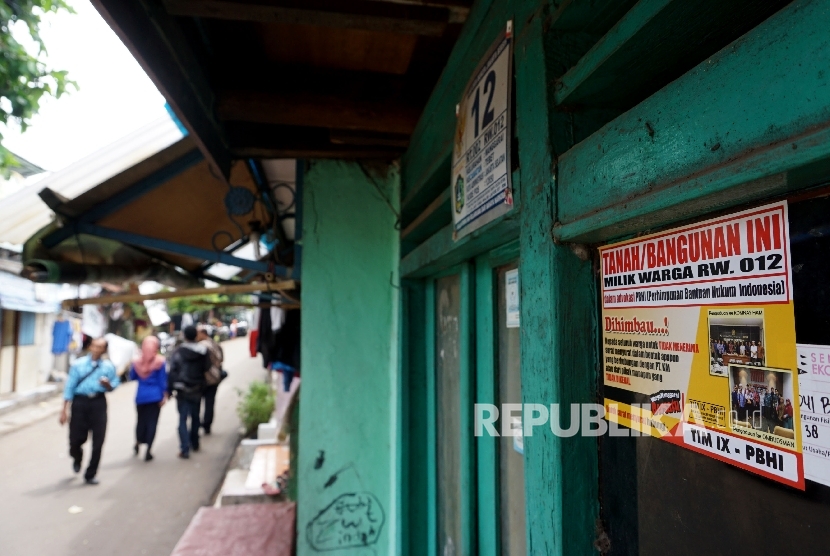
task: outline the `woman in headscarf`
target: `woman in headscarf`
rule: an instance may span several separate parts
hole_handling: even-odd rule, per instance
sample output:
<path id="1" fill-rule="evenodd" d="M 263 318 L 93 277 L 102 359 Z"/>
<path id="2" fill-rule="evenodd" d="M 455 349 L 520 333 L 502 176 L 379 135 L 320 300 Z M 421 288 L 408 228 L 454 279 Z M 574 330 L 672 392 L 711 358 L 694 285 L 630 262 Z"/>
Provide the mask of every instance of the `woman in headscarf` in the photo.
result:
<path id="1" fill-rule="evenodd" d="M 166 403 L 168 397 L 167 390 L 167 375 L 165 358 L 159 354 L 160 340 L 154 336 L 148 336 L 143 340 L 140 354 L 132 362 L 130 373 L 130 379 L 139 381 L 135 401 L 137 409 L 136 441 L 133 452 L 138 456 L 140 444 L 146 444 L 145 461 L 152 461 L 151 448 L 155 435 L 161 407 Z"/>
<path id="2" fill-rule="evenodd" d="M 784 427 L 785 425 L 784 421 L 785 413 L 785 401 L 783 397 L 779 397 L 779 399 L 776 414 L 777 418 L 777 422 L 780 426 Z"/>
<path id="3" fill-rule="evenodd" d="M 794 409 L 789 399 L 787 399 L 785 404 L 784 411 L 784 427 L 793 430 L 793 421 Z"/>

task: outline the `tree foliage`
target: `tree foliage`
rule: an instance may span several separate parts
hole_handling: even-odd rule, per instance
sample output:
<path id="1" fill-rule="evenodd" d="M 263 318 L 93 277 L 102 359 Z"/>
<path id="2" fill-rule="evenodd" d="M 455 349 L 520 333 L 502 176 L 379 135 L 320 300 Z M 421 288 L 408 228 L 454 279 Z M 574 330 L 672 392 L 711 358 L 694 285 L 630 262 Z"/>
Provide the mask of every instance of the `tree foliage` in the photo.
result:
<path id="1" fill-rule="evenodd" d="M 0 0 L 0 121 L 3 125 L 0 129 L 0 172 L 7 174 L 10 167 L 16 166 L 16 161 L 9 151 L 2 146 L 2 130 L 11 123 L 19 125 L 24 132 L 34 115 L 39 111 L 41 99 L 45 96 L 61 97 L 71 87 L 77 88 L 77 84 L 67 78 L 67 72 L 47 68 L 44 60 L 46 48 L 39 31 L 42 16 L 49 12 L 56 13 L 62 10 L 74 13 L 71 7 L 62 0 Z M 32 53 L 14 37 L 13 28 L 25 27 L 35 46 L 37 51 Z"/>
<path id="2" fill-rule="evenodd" d="M 196 297 L 173 298 L 167 300 L 167 307 L 170 314 L 174 314 L 194 313 L 201 314 L 206 313 L 213 309 L 215 317 L 221 320 L 232 317 L 240 312 L 241 307 L 229 307 L 225 306 L 217 307 L 213 307 L 211 303 L 238 303 L 249 304 L 251 298 L 250 294 L 213 294 Z"/>

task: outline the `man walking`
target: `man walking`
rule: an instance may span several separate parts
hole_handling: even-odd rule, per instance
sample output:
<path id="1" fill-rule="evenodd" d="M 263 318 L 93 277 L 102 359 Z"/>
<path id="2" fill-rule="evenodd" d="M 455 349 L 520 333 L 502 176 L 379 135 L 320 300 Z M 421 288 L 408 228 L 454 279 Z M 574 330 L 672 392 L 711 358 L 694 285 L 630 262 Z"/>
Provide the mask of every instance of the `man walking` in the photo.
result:
<path id="1" fill-rule="evenodd" d="M 197 329 L 191 325 L 184 328 L 183 332 L 185 340 L 176 350 L 171 357 L 168 379 L 168 394 L 176 393 L 177 403 L 180 418 L 178 430 L 180 439 L 180 449 L 179 458 L 189 459 L 190 450 L 199 451 L 200 408 L 202 396 L 206 385 L 205 374 L 210 370 L 211 362 L 206 346 L 196 343 Z M 190 428 L 188 432 L 188 416 L 190 420 Z"/>
<path id="2" fill-rule="evenodd" d="M 202 420 L 202 427 L 206 435 L 210 435 L 214 414 L 215 399 L 219 383 L 222 379 L 223 349 L 208 335 L 206 326 L 199 326 L 197 329 L 197 341 L 208 350 L 211 362 L 211 367 L 209 371 L 205 376 L 206 382 L 206 386 L 203 393 L 204 405 L 204 412 Z"/>
<path id="3" fill-rule="evenodd" d="M 71 404 L 71 418 L 69 418 L 69 453 L 73 460 L 73 469 L 76 473 L 80 472 L 83 455 L 82 446 L 92 432 L 92 448 L 90 460 L 85 475 L 85 483 L 92 485 L 99 484 L 96 476 L 107 426 L 107 406 L 105 393 L 113 390 L 120 383 L 114 366 L 110 361 L 102 359 L 102 355 L 107 351 L 107 340 L 100 338 L 92 341 L 89 347 L 89 354 L 77 360 L 70 369 L 64 392 L 64 404 L 59 420 L 61 425 L 66 423 L 68 410 Z"/>

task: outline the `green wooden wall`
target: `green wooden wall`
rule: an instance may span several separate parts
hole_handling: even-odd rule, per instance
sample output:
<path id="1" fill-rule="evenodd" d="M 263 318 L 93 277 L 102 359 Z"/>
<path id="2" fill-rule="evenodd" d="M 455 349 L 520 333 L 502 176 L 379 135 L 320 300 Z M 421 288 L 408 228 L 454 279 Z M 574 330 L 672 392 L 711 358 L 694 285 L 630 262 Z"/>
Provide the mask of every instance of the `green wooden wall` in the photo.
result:
<path id="1" fill-rule="evenodd" d="M 407 337 L 419 360 L 406 353 L 413 370 L 430 379 L 430 278 L 518 239 L 521 285 L 523 399 L 530 403 L 599 402 L 598 297 L 595 262 L 597 244 L 819 186 L 830 180 L 830 109 L 827 32 L 830 27 L 830 0 L 636 0 L 502 1 L 477 1 L 416 130 L 401 166 L 402 226 L 407 228 L 400 274 L 413 280 L 413 303 L 407 305 Z M 448 209 L 449 166 L 455 122 L 454 111 L 467 80 L 508 19 L 514 20 L 515 113 L 513 182 L 515 210 L 459 241 L 453 241 Z M 594 554 L 608 543 L 600 516 L 599 444 L 592 438 L 558 439 L 548 432 L 524 439 L 529 554 Z M 429 464 L 435 438 L 419 433 L 408 436 L 408 474 L 419 486 L 408 491 L 405 543 L 415 553 L 436 549 L 417 540 L 420 530 L 434 536 L 429 475 L 416 465 L 417 460 Z M 488 378 L 490 329 L 482 324 L 490 290 L 476 291 L 478 379 Z M 493 447 L 478 441 L 479 521 L 493 520 L 485 507 L 492 478 L 486 460 Z M 404 397 L 414 410 L 430 411 L 430 384 L 411 383 Z M 479 526 L 477 553 L 495 554 L 491 521 Z M 476 385 L 480 402 L 494 397 L 484 382 Z M 478 284 L 488 283 L 484 266 Z"/>
<path id="2" fill-rule="evenodd" d="M 368 494 L 380 507 L 351 507 L 356 518 L 368 512 L 375 518 L 384 515 L 380 537 L 367 545 L 378 554 L 397 554 L 399 486 L 398 467 L 399 364 L 398 341 L 399 315 L 399 237 L 397 227 L 399 178 L 395 169 L 332 161 L 312 162 L 304 180 L 303 234 L 302 401 L 300 412 L 300 449 L 298 467 L 298 555 L 318 554 L 314 548 L 332 547 L 350 531 L 322 527 L 329 514 L 319 514 L 337 500 L 351 501 L 349 494 Z M 335 552 L 339 554 L 366 554 L 365 548 L 355 547 Z M 310 542 L 309 525 L 315 538 Z"/>
<path id="3" fill-rule="evenodd" d="M 594 257 L 596 244 L 826 183 L 830 175 L 830 109 L 827 32 L 830 27 L 830 0 L 730 0 L 567 0 L 479 0 L 475 5 L 401 163 L 403 225 L 423 221 L 422 229 L 410 233 L 400 271 L 407 278 L 426 279 L 517 239 L 520 247 L 522 382 L 525 403 L 599 402 L 598 297 Z M 514 20 L 515 125 L 513 182 L 515 210 L 455 243 L 446 214 L 434 208 L 446 204 L 455 108 L 469 76 L 508 19 Z M 557 439 L 548 431 L 525 439 L 528 553 L 560 555 L 595 554 L 605 541 L 601 522 L 598 443 L 592 438 Z M 407 507 L 418 526 L 406 528 L 410 539 L 432 526 L 428 494 L 410 496 Z M 490 513 L 477 524 L 478 554 L 496 554 L 487 529 L 493 526 Z M 409 436 L 409 452 L 429 464 L 430 436 Z M 480 301 L 475 305 L 480 329 L 475 342 L 489 341 L 486 319 L 479 318 L 488 305 Z M 429 364 L 409 357 L 410 371 L 429 375 Z M 424 315 L 405 315 L 407 327 L 424 327 Z M 426 344 L 426 358 L 431 357 L 429 341 L 410 330 L 409 340 Z M 428 407 L 429 387 L 410 399 Z M 419 472 L 417 484 L 429 486 L 429 475 Z M 426 288 L 426 321 L 432 317 Z M 489 347 L 476 345 L 479 359 Z M 423 281 L 416 281 L 413 291 L 421 292 Z M 480 396 L 492 395 L 479 385 Z M 488 464 L 479 462 L 479 476 Z M 489 500 L 478 500 L 479 511 Z"/>

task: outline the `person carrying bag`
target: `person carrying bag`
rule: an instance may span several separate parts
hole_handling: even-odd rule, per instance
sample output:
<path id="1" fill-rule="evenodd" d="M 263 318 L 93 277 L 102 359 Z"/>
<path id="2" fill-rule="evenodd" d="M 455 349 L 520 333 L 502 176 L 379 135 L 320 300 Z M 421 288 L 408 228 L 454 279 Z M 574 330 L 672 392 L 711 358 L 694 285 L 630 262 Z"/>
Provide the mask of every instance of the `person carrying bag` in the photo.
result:
<path id="1" fill-rule="evenodd" d="M 77 360 L 70 369 L 64 392 L 64 405 L 59 418 L 60 425 L 65 424 L 69 419 L 69 452 L 72 459 L 74 473 L 80 473 L 83 454 L 82 447 L 92 432 L 92 447 L 90 460 L 85 475 L 85 483 L 92 485 L 99 484 L 96 478 L 107 426 L 107 406 L 105 393 L 113 390 L 120 382 L 112 362 L 101 358 L 107 350 L 107 341 L 102 338 L 91 341 L 88 355 Z M 67 416 L 71 404 L 71 419 Z"/>
<path id="2" fill-rule="evenodd" d="M 211 367 L 205 374 L 206 387 L 203 392 L 204 406 L 204 412 L 201 424 L 205 434 L 210 436 L 214 415 L 215 399 L 219 384 L 228 374 L 222 369 L 223 359 L 223 351 L 220 345 L 213 340 L 208 333 L 206 327 L 200 325 L 197 329 L 197 339 L 208 351 L 211 361 Z"/>
<path id="3" fill-rule="evenodd" d="M 168 395 L 175 393 L 180 418 L 178 430 L 180 439 L 180 447 L 179 458 L 188 459 L 191 451 L 199 451 L 200 408 L 202 396 L 207 384 L 205 376 L 210 369 L 212 364 L 207 348 L 203 345 L 196 343 L 197 331 L 194 326 L 186 326 L 183 331 L 185 342 L 181 344 L 171 356 L 168 380 Z M 188 431 L 188 417 L 190 421 L 190 426 Z"/>

